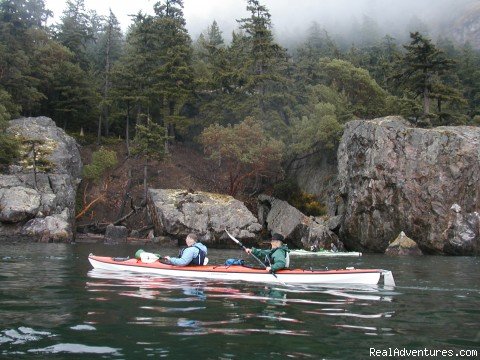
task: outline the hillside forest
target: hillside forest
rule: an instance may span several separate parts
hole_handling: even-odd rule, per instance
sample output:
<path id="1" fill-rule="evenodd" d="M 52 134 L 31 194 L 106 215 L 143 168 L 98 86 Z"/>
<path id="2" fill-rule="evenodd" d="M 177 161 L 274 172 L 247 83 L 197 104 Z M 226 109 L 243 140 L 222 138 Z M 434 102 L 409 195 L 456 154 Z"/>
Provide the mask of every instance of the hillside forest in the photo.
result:
<path id="1" fill-rule="evenodd" d="M 58 23 L 47 25 L 52 13 L 46 8 L 43 0 L 0 0 L 0 167 L 5 168 L 21 155 L 22 140 L 11 136 L 6 130 L 8 120 L 20 117 L 48 116 L 83 145 L 96 144 L 98 149 L 85 169 L 84 177 L 94 179 L 119 160 L 101 145 L 122 143 L 128 159 L 142 159 L 147 170 L 148 164 L 172 156 L 180 143 L 202 151 L 204 155 L 226 170 L 229 194 L 253 193 L 273 180 L 280 180 L 295 161 L 320 154 L 334 153 L 345 123 L 353 119 L 368 119 L 390 115 L 401 115 L 415 126 L 480 125 L 480 52 L 468 43 L 459 44 L 448 38 L 432 38 L 421 27 L 409 29 L 409 39 L 403 43 L 387 33 L 381 35 L 372 18 L 358 24 L 356 42 L 332 35 L 316 22 L 312 23 L 307 33 L 287 49 L 275 40 L 269 9 L 258 0 L 245 0 L 249 16 L 240 19 L 228 42 L 214 19 L 198 38 L 192 39 L 186 28 L 182 0 L 162 0 L 153 5 L 154 15 L 137 13 L 124 34 L 114 13 L 104 17 L 85 7 L 84 0 L 68 0 Z"/>

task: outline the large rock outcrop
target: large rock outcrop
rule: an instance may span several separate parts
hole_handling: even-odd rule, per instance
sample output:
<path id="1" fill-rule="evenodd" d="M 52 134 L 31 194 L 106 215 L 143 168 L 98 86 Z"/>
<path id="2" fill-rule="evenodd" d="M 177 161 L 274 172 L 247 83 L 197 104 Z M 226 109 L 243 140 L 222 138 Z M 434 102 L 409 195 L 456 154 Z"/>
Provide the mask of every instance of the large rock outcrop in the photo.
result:
<path id="1" fill-rule="evenodd" d="M 344 250 L 343 244 L 338 238 L 329 225 L 336 226 L 334 221 L 327 222 L 321 219 L 307 216 L 289 204 L 285 201 L 266 195 L 258 196 L 259 222 L 272 233 L 281 233 L 285 238 L 287 243 L 302 248 L 309 250 L 313 248 L 320 249 L 318 248 L 330 249 L 333 243 L 339 250 Z"/>
<path id="2" fill-rule="evenodd" d="M 413 128 L 400 117 L 387 117 L 368 121 L 352 121 L 347 124 L 338 150 L 338 179 L 343 219 L 339 236 L 348 248 L 384 252 L 390 240 L 402 230 L 417 243 L 422 252 L 466 255 L 478 253 L 480 248 L 479 230 L 480 218 L 480 128 L 463 126 L 426 129 Z"/>
<path id="3" fill-rule="evenodd" d="M 8 173 L 0 175 L 0 237 L 25 237 L 33 240 L 44 241 L 72 241 L 74 234 L 74 222 L 76 190 L 81 178 L 82 165 L 79 151 L 75 140 L 55 125 L 51 118 L 41 117 L 35 118 L 23 118 L 10 121 L 6 131 L 22 141 L 21 158 L 18 163 L 10 166 Z"/>
<path id="4" fill-rule="evenodd" d="M 230 196 L 204 192 L 191 192 L 179 189 L 148 189 L 147 207 L 155 229 L 155 235 L 167 235 L 182 240 L 191 232 L 197 233 L 202 241 L 209 244 L 222 245 L 231 245 L 232 241 L 228 239 L 224 229 L 228 230 L 240 240 L 253 240 L 262 228 L 255 217 L 246 207 L 243 203 Z"/>

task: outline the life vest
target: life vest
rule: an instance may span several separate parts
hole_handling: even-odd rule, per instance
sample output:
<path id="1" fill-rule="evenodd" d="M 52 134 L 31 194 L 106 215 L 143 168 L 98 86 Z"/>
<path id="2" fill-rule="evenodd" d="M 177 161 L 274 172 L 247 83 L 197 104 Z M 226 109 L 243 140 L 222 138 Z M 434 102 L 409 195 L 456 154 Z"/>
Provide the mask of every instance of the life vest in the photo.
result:
<path id="1" fill-rule="evenodd" d="M 206 255 L 205 251 L 204 251 L 194 244 L 194 245 L 191 246 L 194 247 L 198 249 L 199 251 L 197 256 L 193 258 L 191 262 L 187 265 L 206 265 L 205 258 L 206 260 Z M 182 257 L 183 253 L 187 247 L 185 247 L 180 250 L 179 255 L 180 259 Z"/>

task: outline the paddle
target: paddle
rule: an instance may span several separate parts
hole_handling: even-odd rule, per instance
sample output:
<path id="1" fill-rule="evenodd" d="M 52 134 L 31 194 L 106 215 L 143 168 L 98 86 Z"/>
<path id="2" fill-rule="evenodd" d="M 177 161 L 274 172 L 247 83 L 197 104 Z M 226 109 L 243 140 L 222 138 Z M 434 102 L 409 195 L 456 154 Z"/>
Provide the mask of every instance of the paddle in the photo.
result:
<path id="1" fill-rule="evenodd" d="M 229 237 L 236 243 L 245 250 L 247 249 L 242 243 L 231 234 L 229 233 L 227 229 L 225 229 L 226 232 Z M 256 256 L 252 253 L 250 252 L 249 254 L 256 260 L 265 268 L 267 268 L 267 266 Z M 287 284 L 282 281 L 278 278 L 276 274 L 270 271 L 270 275 L 271 273 L 282 285 L 287 286 Z"/>

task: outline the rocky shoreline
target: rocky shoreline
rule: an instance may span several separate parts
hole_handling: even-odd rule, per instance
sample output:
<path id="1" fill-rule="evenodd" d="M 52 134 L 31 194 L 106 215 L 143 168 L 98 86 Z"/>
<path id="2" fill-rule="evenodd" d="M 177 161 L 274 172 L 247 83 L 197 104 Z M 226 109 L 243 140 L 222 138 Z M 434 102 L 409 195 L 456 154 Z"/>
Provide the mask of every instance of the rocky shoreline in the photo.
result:
<path id="1" fill-rule="evenodd" d="M 306 216 L 286 202 L 264 194 L 257 197 L 257 213 L 253 214 L 242 202 L 222 194 L 182 189 L 148 189 L 147 212 L 152 225 L 148 237 L 132 233 L 128 229 L 112 225 L 105 235 L 91 234 L 76 234 L 75 229 L 75 195 L 81 179 L 82 163 L 76 142 L 47 117 L 11 120 L 8 131 L 23 140 L 23 156 L 20 163 L 10 166 L 9 173 L 0 175 L 0 238 L 13 237 L 43 242 L 97 242 L 145 244 L 151 242 L 173 244 L 178 243 L 190 232 L 197 232 L 203 241 L 213 247 L 228 247 L 232 245 L 223 231 L 227 228 L 246 244 L 255 244 L 269 232 L 282 233 L 292 247 L 307 249 L 332 248 L 391 254 L 417 254 L 478 255 L 480 248 L 480 128 L 463 126 L 426 129 L 416 128 L 400 117 L 389 117 L 371 120 L 358 120 L 347 122 L 337 155 L 336 173 L 332 174 L 331 163 L 327 174 L 321 169 L 310 168 L 307 173 L 318 173 L 321 179 L 329 178 L 328 216 L 318 217 Z M 46 167 L 38 170 L 29 158 L 43 156 Z M 324 183 L 315 185 L 318 192 L 323 190 Z"/>

